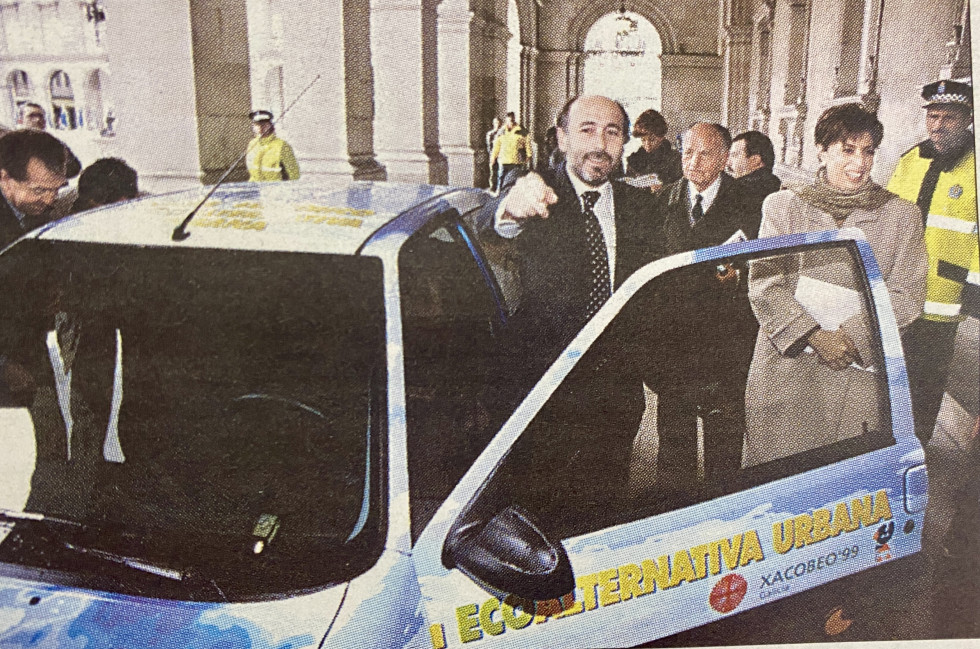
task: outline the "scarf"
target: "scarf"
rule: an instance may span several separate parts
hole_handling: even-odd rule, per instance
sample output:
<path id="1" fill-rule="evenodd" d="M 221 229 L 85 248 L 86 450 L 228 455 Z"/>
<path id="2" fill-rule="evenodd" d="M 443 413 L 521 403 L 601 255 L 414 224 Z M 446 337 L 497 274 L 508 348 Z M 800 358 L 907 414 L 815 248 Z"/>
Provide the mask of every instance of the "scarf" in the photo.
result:
<path id="1" fill-rule="evenodd" d="M 880 208 L 896 195 L 870 180 L 863 187 L 854 192 L 845 192 L 831 185 L 827 179 L 825 168 L 821 168 L 817 173 L 814 184 L 791 187 L 791 190 L 805 202 L 818 209 L 831 215 L 839 227 L 854 210 L 861 209 L 872 211 Z"/>

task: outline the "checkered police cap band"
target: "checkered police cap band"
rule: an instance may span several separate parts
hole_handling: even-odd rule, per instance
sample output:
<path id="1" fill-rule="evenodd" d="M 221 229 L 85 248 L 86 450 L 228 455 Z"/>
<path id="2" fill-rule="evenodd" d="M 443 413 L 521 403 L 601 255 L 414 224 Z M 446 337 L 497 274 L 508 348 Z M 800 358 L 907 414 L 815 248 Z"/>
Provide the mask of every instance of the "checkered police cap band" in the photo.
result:
<path id="1" fill-rule="evenodd" d="M 972 108 L 973 104 L 972 87 L 968 84 L 947 80 L 942 80 L 923 86 L 921 97 L 927 101 L 926 106 L 937 104 L 944 105 L 959 105 Z"/>

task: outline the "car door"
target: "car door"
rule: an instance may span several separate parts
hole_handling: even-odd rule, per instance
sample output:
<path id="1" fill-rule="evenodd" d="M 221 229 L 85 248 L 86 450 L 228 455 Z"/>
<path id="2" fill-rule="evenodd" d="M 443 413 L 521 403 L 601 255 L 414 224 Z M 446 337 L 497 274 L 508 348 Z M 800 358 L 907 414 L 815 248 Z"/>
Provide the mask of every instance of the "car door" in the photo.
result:
<path id="1" fill-rule="evenodd" d="M 475 236 L 450 201 L 436 205 L 437 213 L 400 247 L 398 260 L 402 323 L 402 342 L 406 396 L 407 444 L 412 539 L 417 538 L 432 515 L 503 422 L 510 409 L 497 407 L 488 387 L 494 375 L 500 334 L 507 316 L 496 279 Z"/>
<path id="2" fill-rule="evenodd" d="M 433 648 L 470 645 L 514 647 L 633 646 L 718 621 L 919 551 L 926 491 L 924 454 L 913 434 L 904 365 L 886 287 L 862 232 L 848 230 L 778 237 L 686 253 L 652 263 L 634 274 L 576 337 L 470 468 L 422 533 L 413 553 Z M 727 307 L 690 291 L 692 273 L 709 273 L 725 263 L 740 271 L 730 299 L 742 301 L 747 282 L 754 314 L 764 323 L 751 360 L 722 377 L 746 376 L 740 395 L 757 393 L 767 362 L 787 363 L 799 380 L 745 401 L 746 422 L 743 463 L 728 476 L 701 475 L 695 488 L 679 491 L 655 473 L 653 395 L 671 389 L 705 390 L 704 354 L 724 354 L 730 333 Z M 862 360 L 830 377 L 813 373 L 819 359 L 808 349 L 793 349 L 787 356 L 767 354 L 773 332 L 765 314 L 780 293 L 828 329 L 845 328 L 862 347 Z M 760 427 L 757 416 L 775 409 L 777 396 L 787 416 Z M 697 412 L 701 429 L 714 413 L 704 407 Z M 693 401 L 712 403 L 699 392 Z"/>

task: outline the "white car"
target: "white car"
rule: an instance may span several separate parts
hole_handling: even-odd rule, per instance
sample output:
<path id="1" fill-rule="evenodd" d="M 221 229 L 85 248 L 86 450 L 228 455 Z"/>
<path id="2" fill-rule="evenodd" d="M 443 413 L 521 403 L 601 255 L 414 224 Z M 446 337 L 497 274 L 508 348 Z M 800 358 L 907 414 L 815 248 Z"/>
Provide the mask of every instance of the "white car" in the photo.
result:
<path id="1" fill-rule="evenodd" d="M 0 647 L 304 648 L 309 647 L 596 647 L 696 641 L 698 631 L 736 642 L 837 632 L 841 640 L 868 634 L 848 600 L 830 617 L 800 598 L 832 601 L 820 586 L 870 570 L 878 574 L 920 550 L 927 483 L 923 452 L 913 433 L 904 364 L 888 296 L 868 246 L 857 231 L 809 234 L 736 244 L 663 258 L 638 270 L 583 329 L 519 406 L 498 398 L 502 336 L 514 298 L 507 256 L 481 244 L 476 221 L 489 196 L 481 191 L 373 182 L 331 188 L 301 183 L 224 186 L 204 205 L 180 238 L 173 231 L 204 195 L 203 190 L 155 197 L 70 217 L 22 239 L 0 254 L 1 336 L 4 385 L 0 447 L 7 450 L 0 499 Z M 541 506 L 541 496 L 575 492 L 580 476 L 555 466 L 547 484 L 527 484 L 525 468 L 541 449 L 576 452 L 562 436 L 567 425 L 603 427 L 606 416 L 575 391 L 605 389 L 589 383 L 589 372 L 635 338 L 630 324 L 646 320 L 649 299 L 681 267 L 804 255 L 814 251 L 854 270 L 856 307 L 867 313 L 875 356 L 866 371 L 866 416 L 848 439 L 743 471 L 705 496 L 684 501 L 658 496 L 657 483 L 645 480 L 642 447 L 651 431 L 639 430 L 627 495 L 596 491 L 623 506 L 588 512 L 574 502 Z"/>

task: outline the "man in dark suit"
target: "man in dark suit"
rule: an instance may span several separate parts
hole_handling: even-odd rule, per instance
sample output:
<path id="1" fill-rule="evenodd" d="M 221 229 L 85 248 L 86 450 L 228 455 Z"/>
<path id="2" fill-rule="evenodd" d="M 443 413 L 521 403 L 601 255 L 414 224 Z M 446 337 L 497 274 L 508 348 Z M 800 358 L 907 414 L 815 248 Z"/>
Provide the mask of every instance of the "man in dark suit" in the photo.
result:
<path id="1" fill-rule="evenodd" d="M 697 479 L 697 417 L 704 423 L 704 465 L 707 490 L 715 488 L 740 467 L 744 428 L 744 386 L 757 327 L 747 299 L 745 269 L 735 264 L 722 264 L 709 267 L 695 266 L 677 271 L 665 280 L 665 303 L 658 310 L 659 358 L 657 375 L 647 377 L 648 383 L 658 394 L 658 485 L 682 492 L 692 492 Z M 664 244 L 668 254 L 718 245 L 758 231 L 758 223 L 736 181 L 724 173 L 732 139 L 726 128 L 717 124 L 697 123 L 684 134 L 682 159 L 684 178 L 666 187 L 659 196 L 664 221 Z"/>
<path id="2" fill-rule="evenodd" d="M 568 101 L 558 118 L 557 140 L 566 160 L 554 168 L 510 179 L 502 189 L 502 198 L 496 210 L 494 228 L 499 236 L 515 240 L 522 284 L 521 305 L 512 318 L 512 328 L 520 337 L 520 345 L 534 351 L 535 358 L 546 367 L 600 307 L 616 287 L 642 265 L 663 255 L 658 237 L 661 224 L 653 195 L 609 178 L 621 158 L 624 140 L 628 138 L 628 116 L 618 103 L 601 96 L 584 96 Z M 590 247 L 589 220 L 599 225 L 592 238 L 602 245 Z M 593 281 L 597 255 L 600 267 L 602 287 Z M 586 217 L 586 199 L 593 202 L 587 208 L 594 216 Z"/>
<path id="3" fill-rule="evenodd" d="M 0 249 L 4 248 L 25 233 L 47 223 L 49 214 L 56 201 L 59 192 L 67 183 L 67 179 L 77 176 L 81 168 L 79 161 L 65 144 L 50 134 L 37 130 L 22 130 L 9 133 L 0 138 L 0 214 Z"/>
<path id="4" fill-rule="evenodd" d="M 781 181 L 773 172 L 775 157 L 772 141 L 760 131 L 751 130 L 734 137 L 728 161 L 728 171 L 739 183 L 744 197 L 746 212 L 752 219 L 745 233 L 748 238 L 757 238 L 760 221 L 762 204 L 767 196 L 781 189 Z"/>
<path id="5" fill-rule="evenodd" d="M 497 235 L 514 240 L 519 261 L 522 294 L 519 308 L 510 319 L 513 377 L 508 377 L 522 395 L 622 283 L 640 266 L 663 255 L 657 235 L 662 224 L 653 194 L 610 179 L 629 136 L 628 117 L 620 104 L 605 97 L 583 96 L 569 100 L 557 119 L 558 146 L 566 161 L 554 168 L 530 173 L 505 185 L 493 220 Z M 632 447 L 644 406 L 641 376 L 627 367 L 630 355 L 625 349 L 626 337 L 604 335 L 583 358 L 549 404 L 546 417 L 552 424 L 538 429 L 549 441 L 535 444 L 521 459 L 522 487 L 514 498 L 538 513 L 564 511 L 562 516 L 544 516 L 549 523 L 568 518 L 567 507 L 581 507 L 593 517 L 622 495 Z"/>
<path id="6" fill-rule="evenodd" d="M 47 223 L 48 214 L 58 195 L 59 190 L 67 184 L 67 179 L 76 176 L 80 170 L 79 161 L 64 143 L 46 132 L 35 130 L 19 130 L 0 137 L 0 251 L 25 233 Z M 32 403 L 37 385 L 50 382 L 50 367 L 47 363 L 44 332 L 53 325 L 53 312 L 50 323 L 36 321 L 36 317 L 51 296 L 45 296 L 44 273 L 25 278 L 15 286 L 7 286 L 14 294 L 2 296 L 8 322 L 4 331 L 0 333 L 0 403 L 26 405 Z"/>

